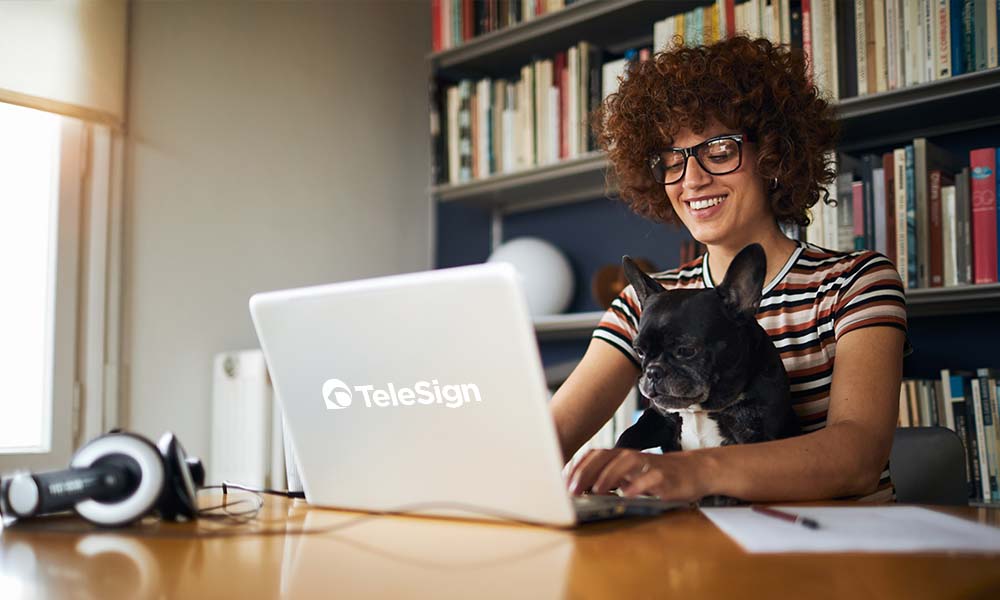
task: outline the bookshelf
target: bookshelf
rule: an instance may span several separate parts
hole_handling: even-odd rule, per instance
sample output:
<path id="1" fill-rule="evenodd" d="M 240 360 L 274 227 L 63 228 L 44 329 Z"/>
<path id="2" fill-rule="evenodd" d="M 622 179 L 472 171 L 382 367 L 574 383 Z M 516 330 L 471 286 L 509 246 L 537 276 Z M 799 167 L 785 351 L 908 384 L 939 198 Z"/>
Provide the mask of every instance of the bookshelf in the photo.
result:
<path id="1" fill-rule="evenodd" d="M 627 49 L 652 45 L 654 21 L 715 3 L 710 1 L 580 0 L 561 10 L 474 38 L 457 47 L 426 56 L 437 85 L 450 85 L 462 79 L 517 77 L 519 67 L 541 57 L 549 57 L 584 39 L 604 49 L 610 57 L 619 56 Z M 955 146 L 1000 145 L 1000 113 L 997 109 L 1000 92 L 1000 68 L 987 68 L 943 79 L 832 101 L 842 128 L 838 151 L 848 153 L 883 153 L 919 137 L 959 140 Z M 504 232 L 515 220 L 520 224 L 534 215 L 561 210 L 578 216 L 577 207 L 589 205 L 617 193 L 606 187 L 607 161 L 600 152 L 590 152 L 560 162 L 487 176 L 462 183 L 431 183 L 429 193 L 438 208 L 479 211 L 487 216 L 488 225 L 479 231 L 493 249 L 505 239 Z M 944 337 L 936 328 L 933 345 L 922 339 L 925 352 L 938 343 L 952 344 L 957 352 L 964 352 L 969 341 L 977 361 L 987 356 L 979 322 L 988 336 L 1000 330 L 1000 284 L 979 284 L 937 288 L 919 288 L 907 290 L 907 315 L 916 322 L 942 324 L 951 319 L 960 325 Z M 534 324 L 544 358 L 547 347 L 564 356 L 584 347 L 604 311 L 575 300 L 573 312 L 536 318 Z M 595 264 L 590 256 L 581 266 L 579 285 L 586 286 Z M 574 227 L 572 216 L 563 227 Z M 468 243 L 469 234 L 457 236 Z M 622 255 L 620 251 L 609 257 L 613 260 Z M 515 229 L 523 234 L 524 226 Z"/>

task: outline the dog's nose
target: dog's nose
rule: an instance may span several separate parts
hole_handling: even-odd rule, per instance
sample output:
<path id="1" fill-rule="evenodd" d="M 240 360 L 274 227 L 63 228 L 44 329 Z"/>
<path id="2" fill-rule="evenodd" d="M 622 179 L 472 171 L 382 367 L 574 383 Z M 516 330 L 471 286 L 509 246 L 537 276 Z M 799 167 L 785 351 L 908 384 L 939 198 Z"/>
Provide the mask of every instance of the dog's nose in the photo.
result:
<path id="1" fill-rule="evenodd" d="M 658 366 L 649 366 L 646 370 L 646 375 L 649 380 L 654 383 L 661 381 L 664 375 L 664 372 L 662 368 Z"/>

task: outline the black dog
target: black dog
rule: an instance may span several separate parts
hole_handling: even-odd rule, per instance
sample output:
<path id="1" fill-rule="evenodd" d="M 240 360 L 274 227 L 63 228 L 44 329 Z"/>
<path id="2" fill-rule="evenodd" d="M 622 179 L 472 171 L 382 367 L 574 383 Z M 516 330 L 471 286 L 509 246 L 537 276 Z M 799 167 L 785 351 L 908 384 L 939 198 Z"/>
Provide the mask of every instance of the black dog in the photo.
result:
<path id="1" fill-rule="evenodd" d="M 615 447 L 641 450 L 658 446 L 665 452 L 732 444 L 760 442 L 799 435 L 800 426 L 791 405 L 788 378 L 777 349 L 754 317 L 760 304 L 767 260 L 760 244 L 750 244 L 735 257 L 721 285 L 714 289 L 693 289 L 667 290 L 640 270 L 627 255 L 623 260 L 624 268 L 643 308 L 634 347 L 643 364 L 638 388 L 651 404 L 637 422 L 620 435 Z"/>

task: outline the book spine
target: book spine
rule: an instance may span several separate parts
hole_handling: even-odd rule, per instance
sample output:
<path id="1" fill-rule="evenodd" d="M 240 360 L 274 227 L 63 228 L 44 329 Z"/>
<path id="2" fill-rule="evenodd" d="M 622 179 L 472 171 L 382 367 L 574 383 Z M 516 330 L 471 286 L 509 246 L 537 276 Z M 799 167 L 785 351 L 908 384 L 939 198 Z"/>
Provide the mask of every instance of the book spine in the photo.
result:
<path id="1" fill-rule="evenodd" d="M 867 154 L 862 159 L 863 205 L 863 223 L 864 249 L 875 249 L 875 231 L 874 192 L 873 175 L 878 159 L 877 155 Z"/>
<path id="2" fill-rule="evenodd" d="M 907 278 L 911 287 L 919 287 L 918 278 L 918 257 L 917 222 L 915 174 L 914 149 L 913 145 L 907 145 L 905 149 L 906 165 L 905 173 L 906 183 L 906 218 L 905 223 L 907 244 Z"/>
<path id="3" fill-rule="evenodd" d="M 921 0 L 922 32 L 923 37 L 922 41 L 923 57 L 922 61 L 923 65 L 923 82 L 934 81 L 936 69 L 935 66 L 936 56 L 935 45 L 936 37 L 935 28 L 937 20 L 935 16 L 937 12 L 932 8 L 937 0 Z"/>
<path id="4" fill-rule="evenodd" d="M 857 95 L 866 95 L 868 91 L 868 80 L 867 39 L 866 4 L 869 0 L 854 0 L 854 51 L 853 55 L 856 73 L 855 82 L 857 89 Z"/>
<path id="5" fill-rule="evenodd" d="M 974 10 L 973 21 L 975 30 L 974 33 L 974 58 L 977 71 L 988 68 L 989 60 L 988 54 L 989 38 L 987 10 L 987 0 L 974 0 Z"/>
<path id="6" fill-rule="evenodd" d="M 735 0 L 725 0 L 726 30 L 725 30 L 727 39 L 735 36 L 736 32 Z"/>
<path id="7" fill-rule="evenodd" d="M 996 148 L 983 148 L 970 151 L 971 195 L 971 212 L 974 261 L 974 283 L 997 283 L 997 240 L 996 175 Z"/>
<path id="8" fill-rule="evenodd" d="M 943 243 L 942 220 L 941 185 L 942 174 L 940 170 L 933 170 L 929 175 L 928 189 L 929 195 L 928 207 L 929 211 L 929 287 L 940 287 L 944 286 L 943 263 Z"/>
<path id="9" fill-rule="evenodd" d="M 888 89 L 895 89 L 900 86 L 898 75 L 898 48 L 897 31 L 898 27 L 897 0 L 885 0 L 885 20 L 887 75 L 887 85 Z"/>
<path id="10" fill-rule="evenodd" d="M 431 0 L 432 39 L 432 48 L 435 53 L 442 49 L 441 28 L 441 4 L 442 0 Z"/>
<path id="11" fill-rule="evenodd" d="M 937 39 L 936 58 L 936 76 L 938 79 L 950 77 L 952 73 L 951 64 L 952 64 L 951 31 L 951 21 L 950 10 L 951 0 L 936 0 L 937 4 L 937 10 L 936 35 Z"/>
<path id="12" fill-rule="evenodd" d="M 967 167 L 962 169 L 956 177 L 956 244 L 957 254 L 956 259 L 958 284 L 968 284 L 972 282 L 972 254 L 971 231 L 971 201 L 969 195 L 969 170 Z"/>
<path id="13" fill-rule="evenodd" d="M 909 258 L 907 227 L 907 206 L 906 152 L 903 148 L 894 150 L 894 177 L 895 189 L 894 194 L 895 216 L 896 262 L 904 287 L 911 287 L 908 262 Z"/>
<path id="14" fill-rule="evenodd" d="M 1000 19 L 1000 2 L 997 0 L 987 0 L 987 51 L 988 55 L 987 68 L 993 68 L 998 66 L 998 19 Z"/>
<path id="15" fill-rule="evenodd" d="M 802 10 L 802 48 L 807 60 L 807 73 L 810 83 L 816 85 L 815 60 L 813 42 L 812 0 L 802 0 L 801 4 Z"/>
<path id="16" fill-rule="evenodd" d="M 955 185 L 941 187 L 942 211 L 943 283 L 945 287 L 958 285 L 958 269 L 957 258 L 958 254 L 957 239 L 956 190 Z"/>
<path id="17" fill-rule="evenodd" d="M 918 67 L 919 47 L 919 40 L 918 1 L 907 2 L 904 0 L 901 4 L 903 11 L 904 32 L 903 41 L 905 62 L 905 77 L 904 84 L 908 86 L 919 83 Z"/>
<path id="18" fill-rule="evenodd" d="M 848 91 L 840 88 L 838 75 L 841 69 L 838 32 L 837 9 L 835 0 L 826 0 L 826 14 L 823 22 L 826 29 L 825 35 L 827 55 L 826 62 L 828 71 L 827 78 L 830 91 L 833 98 L 841 98 L 848 97 Z M 845 39 L 853 39 L 853 30 L 841 32 Z M 851 60 L 846 62 L 851 65 Z M 852 95 L 856 95 L 855 89 Z"/>
<path id="19" fill-rule="evenodd" d="M 865 249 L 865 238 L 864 233 L 865 229 L 864 210 L 864 186 L 863 182 L 852 182 L 851 187 L 851 194 L 853 213 L 853 229 L 854 239 L 853 250 L 861 250 Z"/>
<path id="20" fill-rule="evenodd" d="M 874 245 L 874 250 L 884 255 L 888 256 L 888 242 L 886 224 L 887 213 L 886 208 L 885 183 L 885 171 L 880 164 L 877 168 L 872 171 L 872 188 L 873 222 L 872 232 Z"/>
<path id="21" fill-rule="evenodd" d="M 887 41 L 886 37 L 887 31 L 885 18 L 886 8 L 886 0 L 874 0 L 873 7 L 874 31 L 874 46 L 870 47 L 874 49 L 874 62 L 876 73 L 876 92 L 883 92 L 888 90 L 888 64 Z"/>
<path id="22" fill-rule="evenodd" d="M 963 14 L 964 0 L 949 0 L 950 38 L 951 62 L 951 72 L 952 76 L 959 75 L 965 72 L 964 61 L 964 53 Z"/>
<path id="23" fill-rule="evenodd" d="M 965 404 L 965 413 L 968 445 L 967 449 L 969 457 L 970 469 L 971 496 L 975 498 L 986 499 L 983 494 L 980 459 L 980 454 L 977 430 L 976 406 L 973 395 L 975 387 L 974 379 L 966 377 L 963 381 Z"/>
<path id="24" fill-rule="evenodd" d="M 859 50 L 858 32 L 861 31 L 863 40 L 863 23 L 857 24 L 857 16 L 856 5 L 860 0 L 837 0 L 836 22 L 838 47 L 836 60 L 838 65 L 834 72 L 834 79 L 838 81 L 838 98 L 845 98 L 859 96 L 859 70 L 860 64 L 857 58 Z"/>
<path id="25" fill-rule="evenodd" d="M 874 14 L 875 7 L 874 0 L 864 0 L 864 12 L 865 20 L 864 27 L 866 70 L 867 79 L 866 88 L 868 93 L 875 93 L 879 91 L 878 86 L 878 67 L 876 59 L 876 20 Z M 862 28 L 859 22 L 858 29 Z"/>
<path id="26" fill-rule="evenodd" d="M 882 155 L 884 176 L 884 186 L 883 197 L 885 216 L 885 233 L 886 247 L 885 254 L 893 264 L 897 265 L 896 241 L 895 176 L 893 152 L 888 152 Z"/>
<path id="27" fill-rule="evenodd" d="M 977 369 L 979 385 L 979 391 L 983 414 L 983 434 L 985 446 L 985 450 L 982 457 L 988 465 L 989 485 L 990 498 L 994 500 L 1000 499 L 1000 491 L 997 484 L 997 453 L 995 419 L 991 398 L 991 383 L 989 369 Z"/>
<path id="28" fill-rule="evenodd" d="M 972 72 L 976 70 L 975 24 L 974 20 L 975 12 L 975 4 L 974 0 L 963 0 L 962 17 L 962 25 L 963 39 L 962 43 L 963 51 L 963 64 L 964 68 L 963 72 Z"/>
<path id="29" fill-rule="evenodd" d="M 939 381 L 941 388 L 941 393 L 942 407 L 941 414 L 943 417 L 942 425 L 955 432 L 955 426 L 954 417 L 951 406 L 953 399 L 951 391 L 950 372 L 946 369 L 941 369 Z"/>
<path id="30" fill-rule="evenodd" d="M 983 501 L 989 502 L 991 498 L 991 492 L 989 476 L 988 453 L 986 444 L 985 423 L 979 378 L 973 378 L 971 382 L 971 391 L 972 403 L 974 412 L 972 416 L 975 422 L 976 456 L 978 471 L 979 492 Z"/>

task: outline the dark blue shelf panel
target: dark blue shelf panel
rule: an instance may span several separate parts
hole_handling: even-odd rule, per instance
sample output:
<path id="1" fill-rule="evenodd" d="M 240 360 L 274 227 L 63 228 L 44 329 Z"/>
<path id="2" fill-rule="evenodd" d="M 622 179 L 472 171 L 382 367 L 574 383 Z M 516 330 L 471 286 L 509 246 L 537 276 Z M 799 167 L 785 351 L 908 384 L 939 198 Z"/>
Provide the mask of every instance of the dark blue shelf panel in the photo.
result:
<path id="1" fill-rule="evenodd" d="M 591 293 L 591 278 L 602 266 L 610 264 L 620 265 L 623 254 L 647 258 L 660 270 L 676 267 L 679 262 L 679 251 L 681 240 L 690 239 L 686 231 L 674 227 L 653 223 L 634 214 L 622 202 L 604 199 L 508 215 L 504 218 L 503 231 L 505 241 L 524 236 L 540 237 L 554 244 L 564 252 L 572 265 L 576 284 L 572 302 L 567 312 L 574 313 L 601 310 Z"/>

